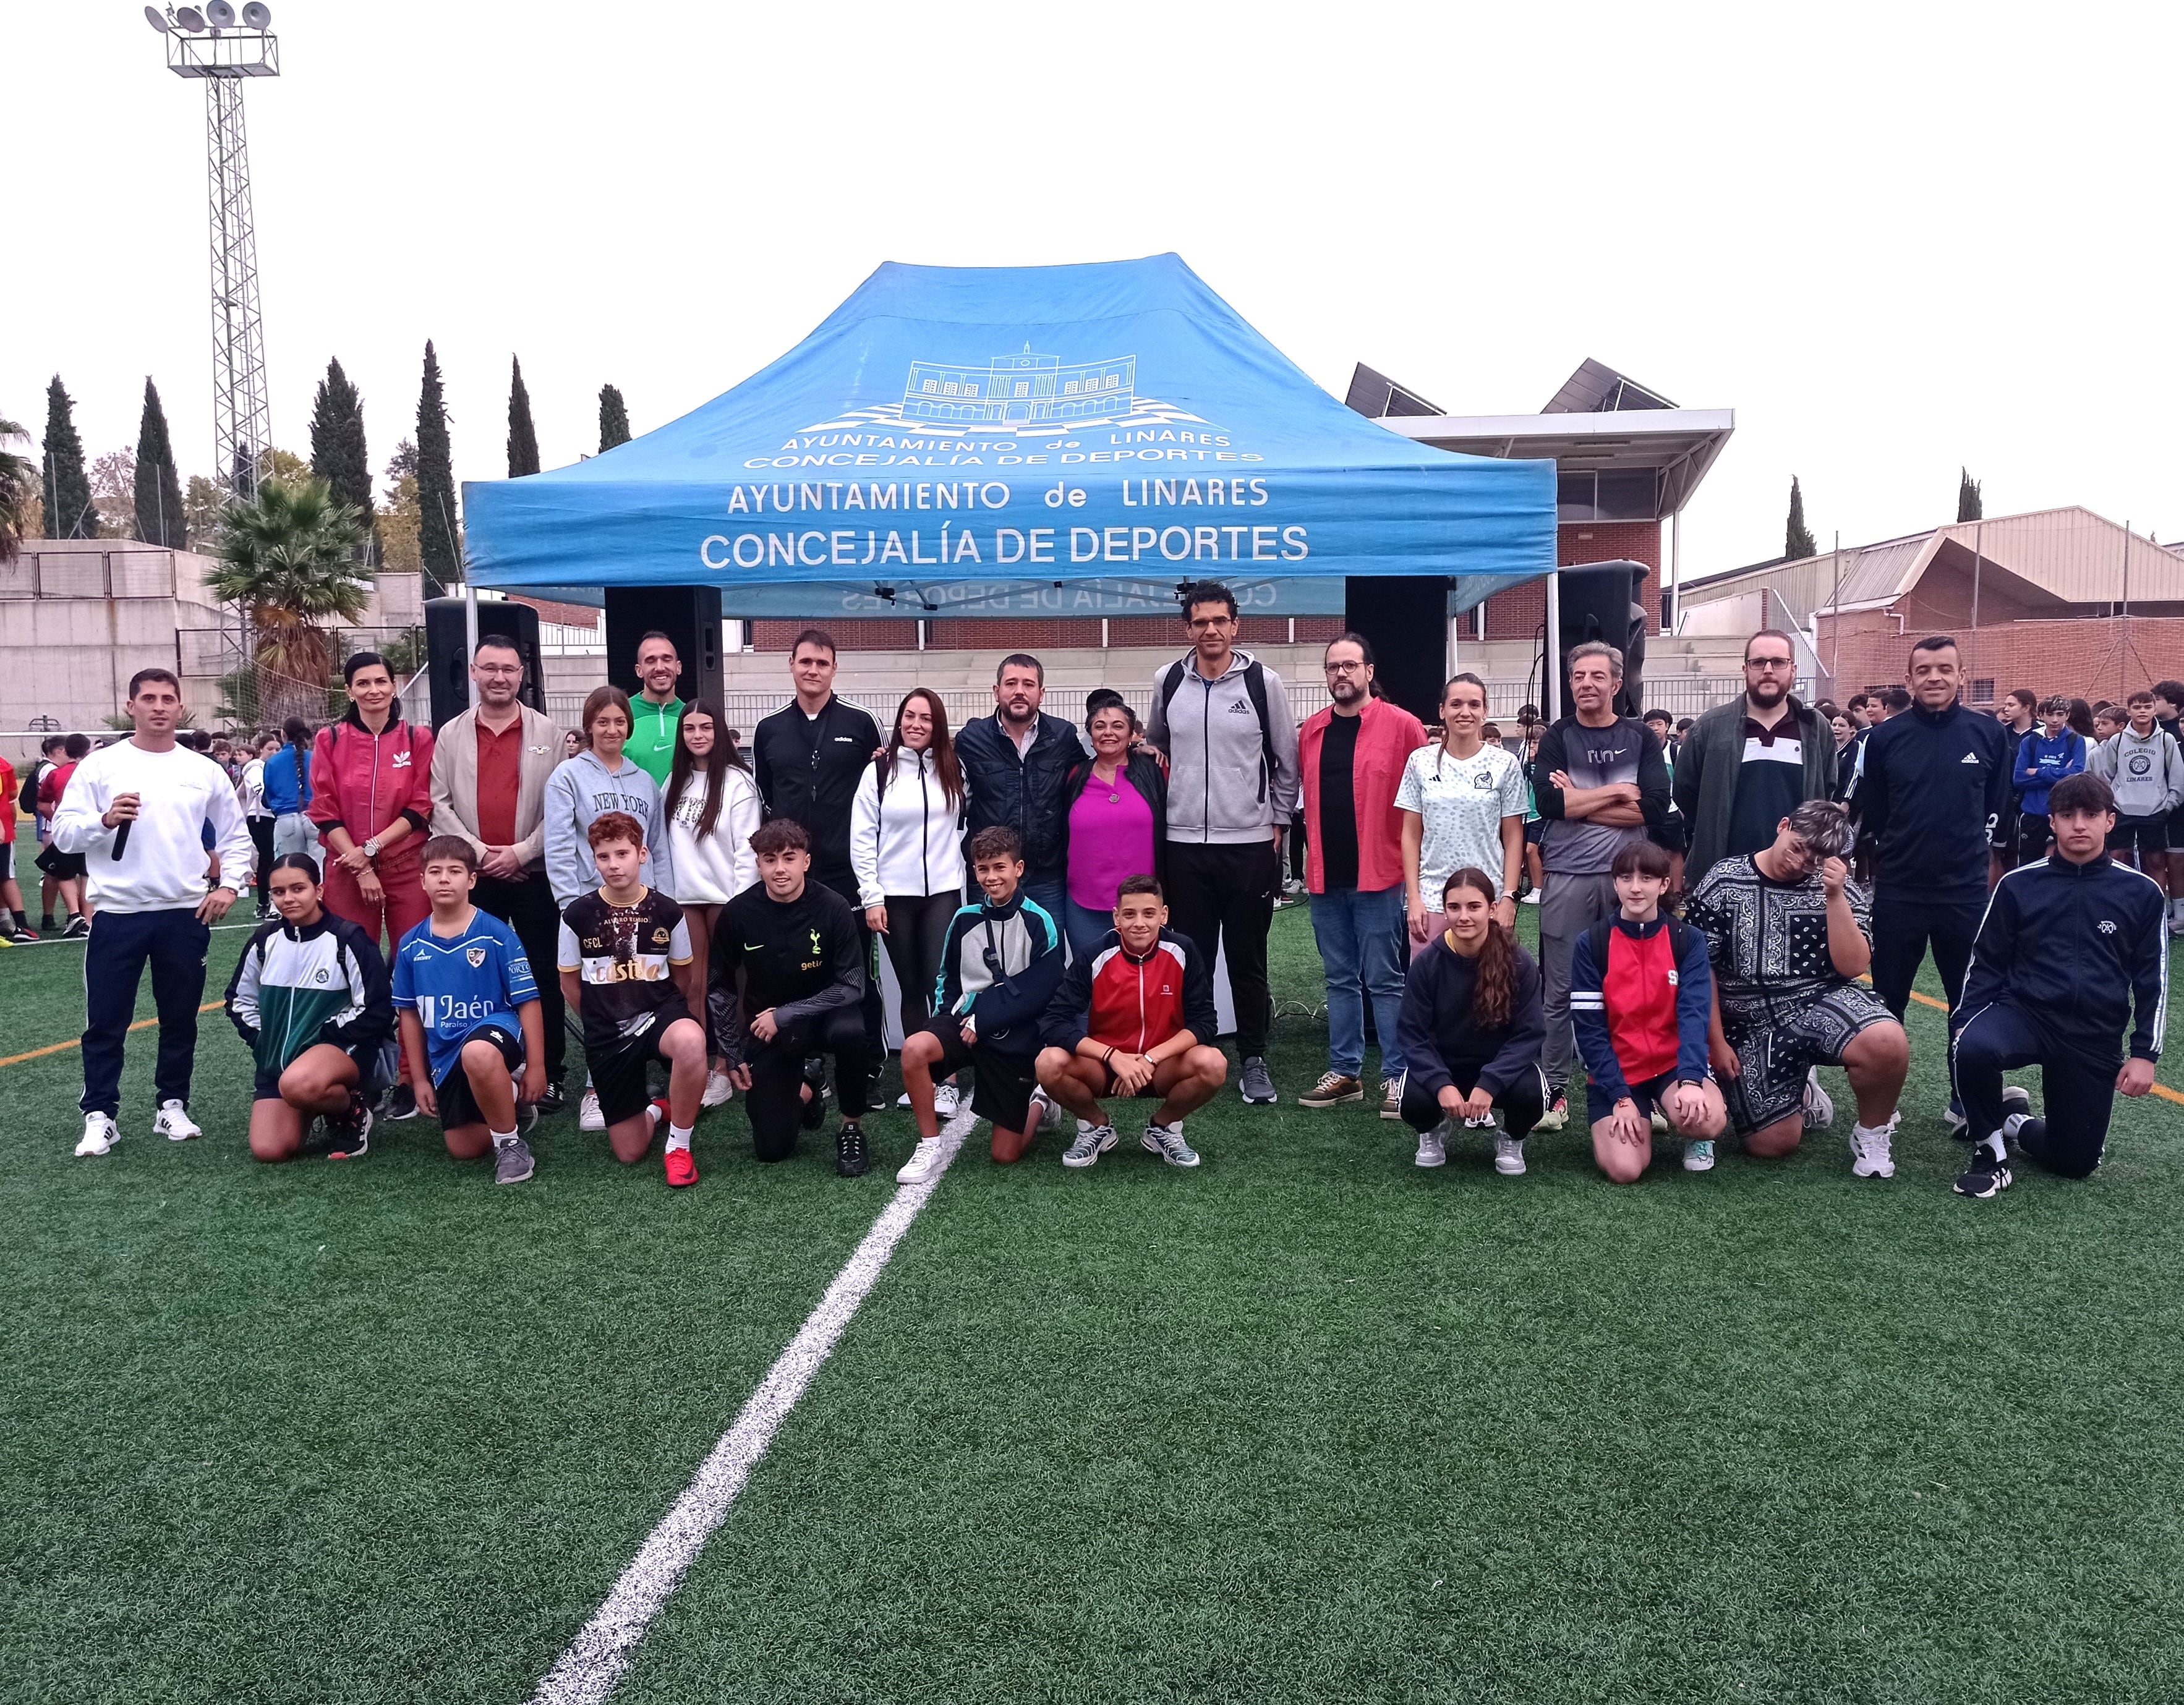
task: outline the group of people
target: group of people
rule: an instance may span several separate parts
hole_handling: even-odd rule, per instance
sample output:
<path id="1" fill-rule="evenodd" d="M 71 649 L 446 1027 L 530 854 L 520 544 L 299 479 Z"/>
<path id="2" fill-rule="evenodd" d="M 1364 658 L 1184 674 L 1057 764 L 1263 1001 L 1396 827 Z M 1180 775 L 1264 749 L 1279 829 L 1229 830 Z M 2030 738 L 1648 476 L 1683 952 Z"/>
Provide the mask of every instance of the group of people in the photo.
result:
<path id="1" fill-rule="evenodd" d="M 1447 683 L 1435 735 L 1378 693 L 1370 643 L 1345 633 L 1324 649 L 1328 706 L 1297 724 L 1279 676 L 1240 647 L 1234 595 L 1208 582 L 1184 594 L 1189 651 L 1157 672 L 1144 721 L 1118 692 L 1095 691 L 1079 728 L 1045 710 L 1041 665 L 1017 653 L 998 667 L 993 712 L 954 731 L 937 692 L 911 688 L 886 731 L 833 692 L 838 648 L 815 627 L 790 649 L 794 698 L 741 744 L 716 704 L 676 697 L 682 664 L 665 634 L 639 643 L 637 694 L 598 688 L 568 735 L 523 702 L 521 654 L 488 635 L 471 660 L 475 705 L 435 733 L 404 721 L 391 671 L 371 653 L 348 661 L 348 710 L 328 728 L 288 730 L 240 788 L 179 741 L 180 687 L 160 670 L 131 682 L 132 738 L 82 759 L 57 792 L 51 844 L 89 870 L 83 1155 L 114 1140 L 123 1030 L 148 962 L 162 1015 L 156 1129 L 184 1138 L 206 928 L 253 870 L 268 917 L 237 966 L 227 1009 L 258 1058 L 252 1152 L 286 1159 L 324 1122 L 324 1153 L 362 1156 L 375 1120 L 437 1113 L 452 1152 L 529 1178 L 528 1123 L 562 1108 L 569 1013 L 585 1044 L 580 1122 L 635 1162 L 663 1127 L 668 1183 L 694 1182 L 696 1118 L 741 1093 L 757 1156 L 780 1160 L 837 1105 L 837 1171 L 870 1169 L 865 1123 L 887 1059 L 876 951 L 884 950 L 900 992 L 901 1095 L 921 1138 L 898 1177 L 929 1178 L 964 1085 L 1003 1163 L 1073 1115 L 1064 1165 L 1089 1167 L 1117 1140 L 1106 1102 L 1151 1098 L 1143 1146 L 1178 1167 L 1197 1164 L 1183 1123 L 1230 1079 L 1212 998 L 1217 958 L 1226 965 L 1241 1096 L 1269 1104 L 1268 939 L 1294 820 L 1328 996 L 1329 1062 L 1302 1106 L 1365 1100 L 1368 1044 L 1379 1050 L 1379 1112 L 1415 1128 L 1419 1166 L 1443 1165 L 1460 1130 L 1490 1131 L 1498 1171 L 1521 1174 L 1528 1136 L 1564 1128 L 1581 1067 L 1601 1171 L 1635 1180 L 1666 1132 L 1699 1171 L 1732 1127 L 1752 1155 L 1783 1156 L 1835 1116 L 1814 1068 L 1842 1067 L 1857 1104 L 1849 1143 L 1853 1173 L 1891 1176 L 1912 979 L 1930 944 L 1950 998 L 1953 1128 L 1975 1144 L 1957 1188 L 1985 1197 L 2008 1184 L 2008 1146 L 2080 1176 L 2099 1157 L 2109 1099 L 2053 1094 L 2060 1081 L 2146 1093 L 2160 1044 L 2169 896 L 2107 847 L 2151 855 L 2184 799 L 2184 763 L 2172 735 L 2131 725 L 2095 748 L 2058 725 L 2020 735 L 1961 705 L 1958 649 L 1941 635 L 1912 649 L 1903 708 L 1849 733 L 1794 698 L 1791 641 L 1769 630 L 1746 646 L 1744 694 L 1681 727 L 1617 713 L 1622 657 L 1600 644 L 1569 654 L 1570 714 L 1501 742 L 1477 676 Z M 2035 1058 L 2051 1072 L 2048 1125 L 1999 1073 Z M 1517 905 L 1538 905 L 1537 959 L 1516 942 Z M 2018 852 L 1990 900 L 1992 854 Z"/>

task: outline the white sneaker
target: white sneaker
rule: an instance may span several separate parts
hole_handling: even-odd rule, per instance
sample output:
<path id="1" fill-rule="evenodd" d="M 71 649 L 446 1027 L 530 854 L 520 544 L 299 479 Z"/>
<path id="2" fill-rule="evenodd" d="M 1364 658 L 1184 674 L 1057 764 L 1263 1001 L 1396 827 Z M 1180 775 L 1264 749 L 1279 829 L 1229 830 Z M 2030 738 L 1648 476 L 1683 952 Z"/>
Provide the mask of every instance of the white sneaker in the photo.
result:
<path id="1" fill-rule="evenodd" d="M 1831 1099 L 1821 1086 L 1814 1071 L 1809 1071 L 1802 1103 L 1802 1123 L 1805 1129 L 1821 1129 L 1831 1127 L 1835 1116 L 1835 1109 Z"/>
<path id="2" fill-rule="evenodd" d="M 75 1157 L 95 1157 L 107 1155 L 119 1135 L 117 1125 L 111 1117 L 101 1112 L 86 1114 L 83 1132 L 74 1151 Z"/>
<path id="3" fill-rule="evenodd" d="M 1405 1085 L 1404 1073 L 1390 1078 L 1384 1078 L 1381 1082 L 1382 1093 L 1379 1116 L 1382 1120 L 1401 1122 L 1401 1104 Z"/>
<path id="4" fill-rule="evenodd" d="M 727 1073 L 711 1071 L 708 1075 L 706 1084 L 701 1100 L 701 1107 L 712 1108 L 728 1103 L 733 1099 L 733 1085 Z"/>
<path id="5" fill-rule="evenodd" d="M 961 1093 L 958 1085 L 950 1081 L 936 1084 L 934 1091 L 934 1105 L 936 1115 L 944 1122 L 956 1114 L 961 1106 Z"/>
<path id="6" fill-rule="evenodd" d="M 179 1142 L 189 1140 L 203 1136 L 202 1128 L 190 1118 L 182 1102 L 178 1100 L 170 1099 L 162 1103 L 153 1125 L 154 1134 L 165 1136 L 170 1141 Z"/>
<path id="7" fill-rule="evenodd" d="M 1067 1168 L 1081 1169 L 1095 1166 L 1100 1154 L 1116 1146 L 1118 1135 L 1112 1125 L 1090 1125 L 1080 1120 L 1075 1139 L 1063 1153 L 1061 1162 Z"/>
<path id="8" fill-rule="evenodd" d="M 1849 1139 L 1852 1162 L 1852 1170 L 1854 1177 L 1891 1178 L 1895 1170 L 1892 1152 L 1892 1138 L 1893 1125 L 1874 1130 L 1854 1122 Z"/>
<path id="9" fill-rule="evenodd" d="M 606 1127 L 596 1089 L 587 1087 L 581 1098 L 579 1122 L 580 1129 L 587 1131 L 604 1131 Z"/>
<path id="10" fill-rule="evenodd" d="M 1446 1162 L 1446 1122 L 1418 1134 L 1414 1165 L 1418 1167 L 1429 1169 L 1442 1167 Z"/>
<path id="11" fill-rule="evenodd" d="M 920 1139 L 909 1161 L 896 1173 L 896 1181 L 902 1184 L 921 1184 L 929 1182 L 939 1176 L 945 1163 L 945 1152 L 943 1139 L 937 1136 Z"/>
<path id="12" fill-rule="evenodd" d="M 898 1110 L 905 1110 L 911 1108 L 912 1105 L 911 1095 L 906 1089 L 899 1095 L 894 1104 Z M 936 1096 L 936 1112 L 937 1110 L 937 1095 Z"/>
<path id="13" fill-rule="evenodd" d="M 1664 1134 L 1670 1131 L 1671 1124 L 1664 1112 L 1657 1107 L 1652 1113 L 1650 1118 L 1650 1127 L 1652 1132 Z"/>
<path id="14" fill-rule="evenodd" d="M 1494 1168 L 1499 1175 L 1512 1177 L 1525 1175 L 1526 1167 L 1522 1139 L 1504 1134 L 1496 1137 Z"/>
<path id="15" fill-rule="evenodd" d="M 1715 1145 L 1713 1139 L 1689 1139 L 1685 1144 L 1682 1156 L 1683 1169 L 1694 1173 L 1713 1170 L 1716 1162 Z"/>
<path id="16" fill-rule="evenodd" d="M 1066 1111 L 1041 1087 L 1034 1089 L 1029 1102 L 1032 1129 L 1035 1132 L 1057 1132 L 1069 1118 Z"/>

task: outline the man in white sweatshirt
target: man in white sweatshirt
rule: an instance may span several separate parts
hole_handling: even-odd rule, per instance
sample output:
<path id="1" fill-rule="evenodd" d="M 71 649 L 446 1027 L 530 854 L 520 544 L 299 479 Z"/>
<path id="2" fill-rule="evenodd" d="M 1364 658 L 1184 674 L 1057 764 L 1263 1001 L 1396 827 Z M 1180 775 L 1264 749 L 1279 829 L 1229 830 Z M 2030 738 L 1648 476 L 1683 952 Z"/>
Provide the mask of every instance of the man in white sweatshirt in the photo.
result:
<path id="1" fill-rule="evenodd" d="M 255 851 L 232 786 L 220 768 L 176 742 L 183 708 L 179 680 L 170 671 L 154 667 L 132 676 L 126 707 L 136 726 L 133 736 L 84 758 L 71 777 L 53 821 L 53 844 L 85 857 L 96 913 L 86 953 L 86 1027 L 82 1037 L 84 1131 L 75 1151 L 78 1156 L 104 1156 L 115 1140 L 125 1044 L 144 967 L 149 963 L 159 1015 L 154 1133 L 180 1142 L 202 1134 L 187 1110 L 210 925 L 226 914 L 252 866 Z M 221 884 L 212 889 L 203 832 L 210 824 Z"/>

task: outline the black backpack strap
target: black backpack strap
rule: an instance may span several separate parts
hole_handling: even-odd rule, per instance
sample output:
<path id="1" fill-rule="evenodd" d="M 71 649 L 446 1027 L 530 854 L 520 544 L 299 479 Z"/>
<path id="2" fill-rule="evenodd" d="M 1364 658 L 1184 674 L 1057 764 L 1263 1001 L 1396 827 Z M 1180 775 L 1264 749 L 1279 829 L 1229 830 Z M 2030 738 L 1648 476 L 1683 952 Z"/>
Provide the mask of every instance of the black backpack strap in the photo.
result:
<path id="1" fill-rule="evenodd" d="M 1161 705 L 1164 714 L 1179 688 L 1185 665 L 1179 660 L 1162 674 L 1159 690 Z"/>
<path id="2" fill-rule="evenodd" d="M 1262 759 L 1258 798 L 1262 802 L 1267 798 L 1273 760 L 1269 708 L 1262 666 L 1255 660 L 1248 665 L 1243 675 L 1245 690 L 1257 716 L 1262 738 Z"/>

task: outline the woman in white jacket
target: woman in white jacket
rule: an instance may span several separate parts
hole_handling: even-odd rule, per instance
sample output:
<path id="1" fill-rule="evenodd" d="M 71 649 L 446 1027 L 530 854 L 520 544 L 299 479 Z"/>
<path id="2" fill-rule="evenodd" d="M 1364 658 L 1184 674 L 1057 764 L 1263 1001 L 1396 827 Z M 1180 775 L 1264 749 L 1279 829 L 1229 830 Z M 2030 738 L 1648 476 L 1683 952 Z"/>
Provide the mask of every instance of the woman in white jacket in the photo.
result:
<path id="1" fill-rule="evenodd" d="M 749 841 L 763 819 L 763 807 L 755 783 L 717 705 L 701 697 L 683 709 L 662 805 L 667 824 L 675 886 L 671 897 L 682 905 L 695 963 L 701 968 L 701 987 L 710 975 L 711 939 L 722 905 L 757 881 L 756 862 Z M 717 1106 L 729 1100 L 732 1093 L 724 1058 L 715 1046 L 703 1105 Z"/>
<path id="2" fill-rule="evenodd" d="M 850 855 L 868 927 L 881 935 L 900 991 L 900 1018 L 905 1038 L 923 1028 L 928 1019 L 948 926 L 961 902 L 963 862 L 959 840 L 967 800 L 963 773 L 953 747 L 944 704 L 933 690 L 915 687 L 900 703 L 890 739 L 860 780 L 852 806 Z M 955 1112 L 953 1084 L 943 1084 L 937 1105 L 944 1117 Z"/>

